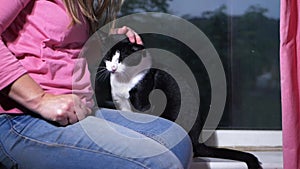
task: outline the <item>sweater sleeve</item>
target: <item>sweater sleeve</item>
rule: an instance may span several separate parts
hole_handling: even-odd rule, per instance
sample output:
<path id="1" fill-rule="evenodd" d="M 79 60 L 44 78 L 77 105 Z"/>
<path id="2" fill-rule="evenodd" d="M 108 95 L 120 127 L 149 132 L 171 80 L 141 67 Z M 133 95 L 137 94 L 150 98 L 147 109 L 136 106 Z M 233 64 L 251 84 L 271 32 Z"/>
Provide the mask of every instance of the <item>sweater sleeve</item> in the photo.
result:
<path id="1" fill-rule="evenodd" d="M 13 82 L 18 78 L 25 73 L 26 73 L 26 71 L 22 65 L 20 64 L 18 60 L 13 54 L 7 47 L 3 41 L 1 37 L 0 38 L 0 90 L 1 90 Z M 30 0 L 1 0 L 0 3 L 0 36 L 5 31 L 18 15 L 23 8 L 27 5 Z"/>

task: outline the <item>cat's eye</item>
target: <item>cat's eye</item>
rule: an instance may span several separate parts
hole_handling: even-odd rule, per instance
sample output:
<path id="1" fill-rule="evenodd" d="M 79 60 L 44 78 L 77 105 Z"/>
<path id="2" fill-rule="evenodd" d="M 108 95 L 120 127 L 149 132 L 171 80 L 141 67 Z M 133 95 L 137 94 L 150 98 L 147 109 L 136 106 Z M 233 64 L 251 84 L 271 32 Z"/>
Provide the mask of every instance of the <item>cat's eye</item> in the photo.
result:
<path id="1" fill-rule="evenodd" d="M 140 49 L 136 46 L 134 46 L 132 47 L 133 51 L 138 51 Z"/>

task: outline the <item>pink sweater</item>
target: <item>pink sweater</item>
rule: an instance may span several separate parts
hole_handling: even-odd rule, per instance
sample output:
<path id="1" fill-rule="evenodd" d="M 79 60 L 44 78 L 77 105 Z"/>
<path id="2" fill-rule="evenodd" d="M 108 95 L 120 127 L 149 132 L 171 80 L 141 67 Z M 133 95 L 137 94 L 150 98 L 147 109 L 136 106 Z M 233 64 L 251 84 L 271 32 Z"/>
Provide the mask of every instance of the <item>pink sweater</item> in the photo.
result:
<path id="1" fill-rule="evenodd" d="M 70 27 L 71 20 L 62 1 L 63 0 L 0 0 L 0 32 L 1 36 L 0 41 L 0 90 L 10 84 L 25 73 L 27 73 L 47 92 L 54 94 L 68 94 L 73 93 L 79 95 L 86 104 L 91 107 L 93 106 L 92 94 L 93 94 L 90 82 L 90 75 L 84 58 L 78 58 L 79 54 L 84 44 L 89 37 L 88 24 L 82 19 L 83 24 L 78 24 Z M 2 94 L 0 96 L 0 113 L 8 112 L 9 113 L 22 113 L 19 106 Z"/>

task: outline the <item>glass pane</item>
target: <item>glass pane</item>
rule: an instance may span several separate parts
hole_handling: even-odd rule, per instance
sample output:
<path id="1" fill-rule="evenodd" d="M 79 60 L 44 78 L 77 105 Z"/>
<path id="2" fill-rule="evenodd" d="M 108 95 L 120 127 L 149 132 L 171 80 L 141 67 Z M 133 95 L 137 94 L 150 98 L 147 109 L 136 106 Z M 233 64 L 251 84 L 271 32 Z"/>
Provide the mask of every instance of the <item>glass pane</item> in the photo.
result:
<path id="1" fill-rule="evenodd" d="M 279 73 L 279 8 L 280 4 L 279 0 L 195 0 L 184 1 L 180 0 L 162 0 L 158 1 L 144 0 L 126 0 L 122 9 L 122 15 L 145 11 L 165 12 L 185 18 L 203 31 L 210 40 L 216 49 L 222 61 L 226 75 L 228 95 L 223 117 L 218 128 L 225 129 L 248 129 L 281 130 L 280 80 Z M 167 49 L 181 56 L 189 65 L 193 71 L 198 81 L 198 85 L 203 86 L 207 86 L 207 84 L 203 84 L 203 79 L 209 81 L 205 75 L 205 68 L 199 68 L 200 63 L 194 57 L 186 58 L 190 52 L 186 47 L 176 48 L 168 46 L 172 43 L 160 43 L 159 47 Z M 159 35 L 152 35 L 161 41 L 166 40 L 166 37 L 159 38 Z M 210 99 L 209 94 L 206 96 L 207 102 L 209 105 Z M 206 91 L 210 92 L 209 86 Z"/>

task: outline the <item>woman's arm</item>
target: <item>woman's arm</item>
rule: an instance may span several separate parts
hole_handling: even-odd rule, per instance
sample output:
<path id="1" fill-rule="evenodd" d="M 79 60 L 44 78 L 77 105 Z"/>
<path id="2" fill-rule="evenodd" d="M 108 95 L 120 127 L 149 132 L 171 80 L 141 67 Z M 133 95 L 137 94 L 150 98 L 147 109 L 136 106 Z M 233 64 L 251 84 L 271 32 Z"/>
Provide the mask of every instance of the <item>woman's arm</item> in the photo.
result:
<path id="1" fill-rule="evenodd" d="M 86 117 L 92 111 L 83 103 L 82 103 L 78 96 L 72 94 L 64 95 L 55 95 L 44 92 L 42 88 L 26 73 L 26 71 L 15 56 L 11 53 L 0 38 L 0 91 L 5 88 L 7 95 L 27 108 L 39 114 L 44 118 L 48 120 L 57 122 L 62 125 L 72 124 Z M 24 7 L 28 4 L 30 0 L 4 0 L 0 2 L 0 35 L 10 25 Z M 126 34 L 133 42 L 142 43 L 140 38 L 134 31 L 127 27 L 123 27 L 115 30 L 117 34 Z"/>
<path id="2" fill-rule="evenodd" d="M 26 71 L 22 66 L 17 59 L 8 49 L 2 40 L 0 36 L 0 90 L 2 89 L 11 83 L 26 72 Z M 15 19 L 22 10 L 30 1 L 31 0 L 1 0 L 0 3 L 0 35 L 4 32 Z"/>
<path id="3" fill-rule="evenodd" d="M 4 93 L 27 108 L 39 114 L 43 117 L 48 120 L 57 122 L 62 125 L 72 124 L 82 119 L 88 115 L 91 111 L 85 106 L 77 96 L 73 95 L 54 95 L 46 93 L 43 90 L 26 72 L 28 72 L 24 68 L 19 62 L 17 58 L 12 54 L 0 37 L 0 91 Z M 0 5 L 0 35 L 5 31 L 18 15 L 21 11 L 31 0 L 1 0 Z"/>
<path id="4" fill-rule="evenodd" d="M 75 95 L 71 94 L 63 95 L 55 95 L 44 92 L 42 88 L 28 75 L 24 74 L 5 89 L 8 96 L 21 104 L 27 108 L 39 114 L 44 118 L 50 121 L 56 122 L 64 126 L 69 124 L 73 124 L 80 120 L 84 119 L 85 117 L 91 113 L 91 110 L 84 105 L 80 99 L 80 98 Z"/>

